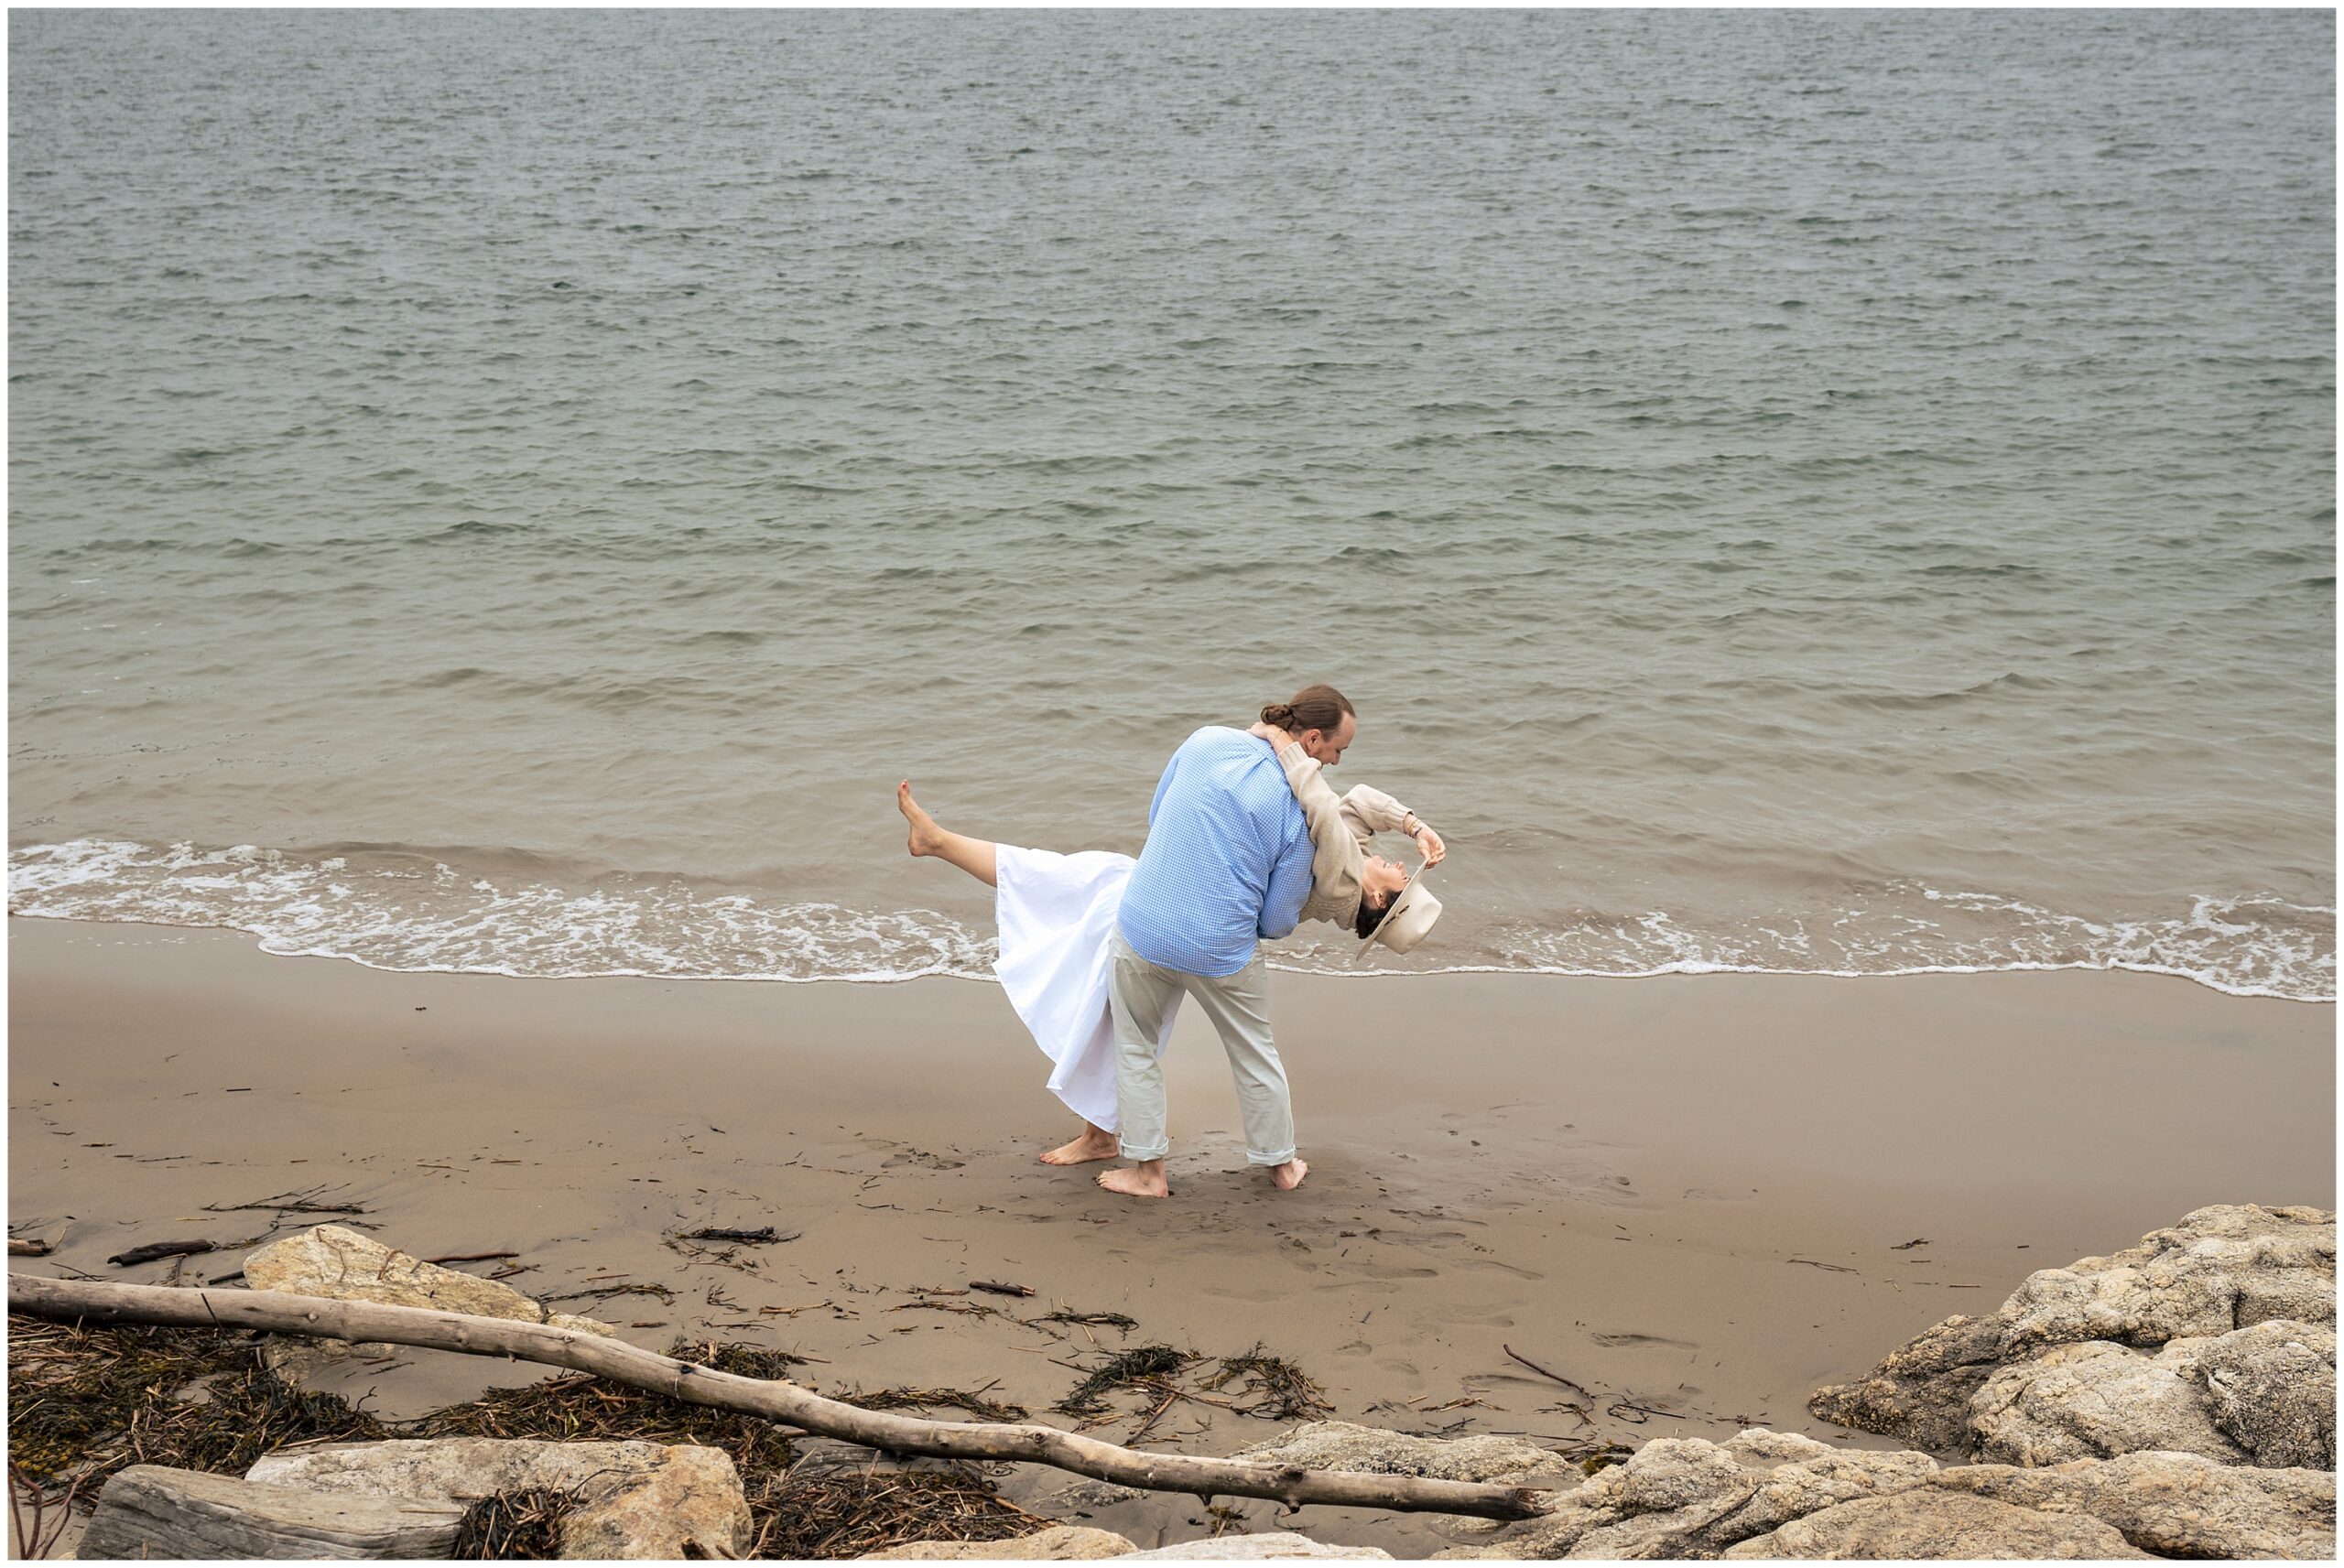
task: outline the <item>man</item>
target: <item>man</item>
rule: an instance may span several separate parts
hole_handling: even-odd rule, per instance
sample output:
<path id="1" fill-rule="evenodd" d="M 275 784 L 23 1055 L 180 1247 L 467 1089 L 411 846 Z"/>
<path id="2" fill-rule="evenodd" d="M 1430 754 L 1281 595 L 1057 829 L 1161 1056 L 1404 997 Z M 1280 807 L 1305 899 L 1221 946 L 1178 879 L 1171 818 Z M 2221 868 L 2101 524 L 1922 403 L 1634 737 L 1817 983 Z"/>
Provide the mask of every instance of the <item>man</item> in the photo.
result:
<path id="1" fill-rule="evenodd" d="M 1183 992 L 1195 998 L 1220 1033 L 1235 1078 L 1252 1164 L 1267 1167 L 1281 1191 L 1300 1186 L 1308 1169 L 1296 1151 L 1286 1077 L 1271 1037 L 1265 967 L 1256 944 L 1292 933 L 1310 892 L 1313 849 L 1307 824 L 1269 741 L 1247 731 L 1210 725 L 1188 737 L 1167 765 L 1151 806 L 1149 835 L 1123 896 L 1110 953 L 1109 995 L 1115 1045 L 1121 1153 L 1137 1164 L 1100 1174 L 1101 1186 L 1130 1196 L 1168 1196 L 1167 1098 L 1156 1049 L 1166 1009 Z M 1356 737 L 1355 709 L 1333 687 L 1318 684 L 1263 710 L 1262 722 L 1297 741 L 1322 764 L 1333 766 Z"/>

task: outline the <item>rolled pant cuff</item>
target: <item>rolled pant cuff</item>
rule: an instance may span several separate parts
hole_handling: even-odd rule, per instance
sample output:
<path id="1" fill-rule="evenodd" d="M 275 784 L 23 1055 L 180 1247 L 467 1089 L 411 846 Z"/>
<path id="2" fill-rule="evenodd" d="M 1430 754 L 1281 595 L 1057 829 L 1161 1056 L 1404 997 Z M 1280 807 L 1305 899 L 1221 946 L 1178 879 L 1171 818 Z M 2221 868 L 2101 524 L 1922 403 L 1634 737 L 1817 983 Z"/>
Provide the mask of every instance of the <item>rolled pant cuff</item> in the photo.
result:
<path id="1" fill-rule="evenodd" d="M 1290 1148 L 1283 1152 L 1264 1155 L 1249 1151 L 1247 1158 L 1250 1164 L 1264 1166 L 1278 1166 L 1292 1162 L 1297 1156 L 1297 1150 Z"/>
<path id="2" fill-rule="evenodd" d="M 1119 1142 L 1119 1152 L 1123 1157 L 1137 1161 L 1156 1161 L 1165 1159 L 1168 1153 L 1168 1143 L 1153 1149 L 1144 1149 Z"/>

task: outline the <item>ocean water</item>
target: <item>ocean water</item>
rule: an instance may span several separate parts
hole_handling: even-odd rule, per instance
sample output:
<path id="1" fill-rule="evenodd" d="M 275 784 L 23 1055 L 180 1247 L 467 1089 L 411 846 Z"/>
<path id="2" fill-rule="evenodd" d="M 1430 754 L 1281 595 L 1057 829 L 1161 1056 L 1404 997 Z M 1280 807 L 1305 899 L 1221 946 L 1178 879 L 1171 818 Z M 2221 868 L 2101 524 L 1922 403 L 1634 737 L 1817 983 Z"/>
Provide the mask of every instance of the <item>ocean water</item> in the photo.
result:
<path id="1" fill-rule="evenodd" d="M 2155 969 L 2244 994 L 2335 998 L 2335 24 L 2332 12 L 1145 13 L 17 12 L 9 15 L 10 910 L 18 914 L 241 926 L 272 947 L 404 968 L 818 979 L 984 972 L 992 924 L 982 888 L 904 853 L 891 789 L 905 775 L 949 827 L 1032 846 L 1138 849 L 1156 773 L 1182 736 L 1324 678 L 1356 700 L 1362 738 L 1336 776 L 1392 789 L 1448 835 L 1442 928 L 1399 968 L 1874 973 L 2066 966 Z M 1295 968 L 1346 966 L 1350 939 L 1321 926 L 1276 950 Z"/>

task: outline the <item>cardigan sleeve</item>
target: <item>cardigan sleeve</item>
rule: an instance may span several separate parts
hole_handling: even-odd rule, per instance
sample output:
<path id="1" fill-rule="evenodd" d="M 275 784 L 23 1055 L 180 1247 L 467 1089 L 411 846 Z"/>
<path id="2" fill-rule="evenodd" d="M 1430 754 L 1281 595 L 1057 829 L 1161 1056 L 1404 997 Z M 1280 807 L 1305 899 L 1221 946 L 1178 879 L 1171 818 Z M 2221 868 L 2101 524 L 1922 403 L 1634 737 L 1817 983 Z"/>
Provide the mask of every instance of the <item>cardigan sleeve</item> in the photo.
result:
<path id="1" fill-rule="evenodd" d="M 1356 785 L 1341 798 L 1340 810 L 1353 835 L 1363 844 L 1379 832 L 1400 831 L 1411 811 L 1394 797 L 1372 786 Z"/>
<path id="2" fill-rule="evenodd" d="M 1362 844 L 1336 795 L 1322 776 L 1321 764 L 1308 756 L 1298 744 L 1280 746 L 1276 755 L 1307 819 L 1313 846 L 1311 894 L 1304 917 L 1345 921 L 1351 916 L 1338 912 L 1346 908 L 1355 914 L 1365 860 Z"/>

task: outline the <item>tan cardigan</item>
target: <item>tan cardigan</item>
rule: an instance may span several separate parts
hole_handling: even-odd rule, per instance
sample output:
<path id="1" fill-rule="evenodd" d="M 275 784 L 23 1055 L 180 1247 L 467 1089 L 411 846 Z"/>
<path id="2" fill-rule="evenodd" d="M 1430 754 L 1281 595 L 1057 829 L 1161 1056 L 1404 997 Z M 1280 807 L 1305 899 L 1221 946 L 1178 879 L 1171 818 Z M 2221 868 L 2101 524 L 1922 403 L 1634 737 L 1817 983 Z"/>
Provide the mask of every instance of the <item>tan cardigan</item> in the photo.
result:
<path id="1" fill-rule="evenodd" d="M 1276 754 L 1307 819 L 1313 842 L 1312 888 L 1299 919 L 1324 920 L 1348 927 L 1354 925 L 1362 899 L 1366 845 L 1377 832 L 1400 830 L 1411 811 L 1386 793 L 1361 784 L 1339 798 L 1321 775 L 1322 764 L 1308 757 L 1298 743 L 1278 746 Z"/>

